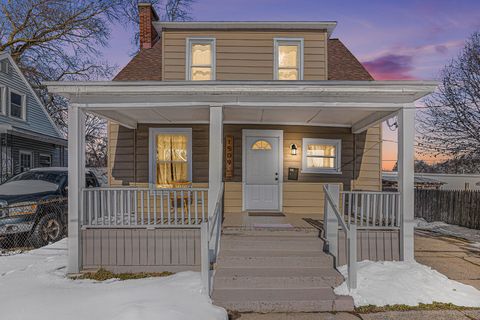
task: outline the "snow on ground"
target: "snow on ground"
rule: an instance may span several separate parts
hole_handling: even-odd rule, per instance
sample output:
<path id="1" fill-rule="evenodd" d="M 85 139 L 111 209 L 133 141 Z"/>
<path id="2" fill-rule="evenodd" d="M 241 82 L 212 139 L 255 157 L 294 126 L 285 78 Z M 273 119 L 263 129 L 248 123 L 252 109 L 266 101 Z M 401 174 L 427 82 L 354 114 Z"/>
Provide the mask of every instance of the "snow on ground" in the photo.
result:
<path id="1" fill-rule="evenodd" d="M 363 261 L 358 263 L 357 284 L 357 289 L 349 291 L 346 282 L 342 283 L 339 287 L 335 288 L 335 293 L 341 295 L 351 295 L 354 300 L 355 306 L 374 305 L 380 306 L 400 304 L 415 306 L 420 303 L 429 304 L 435 302 L 451 303 L 459 306 L 480 307 L 480 291 L 471 286 L 466 285 L 449 279 L 444 275 L 428 267 L 415 262 L 381 262 Z M 347 276 L 347 267 L 342 265 L 339 269 L 346 279 Z"/>
<path id="2" fill-rule="evenodd" d="M 228 319 L 224 309 L 213 306 L 207 294 L 202 290 L 200 274 L 195 272 L 184 272 L 168 277 L 122 281 L 114 280 L 99 282 L 88 280 L 73 280 L 66 278 L 67 246 L 67 238 L 49 246 L 22 254 L 0 257 L 0 319 L 77 320 L 107 320 L 111 319 L 120 320 L 153 319 L 160 320 L 209 319 L 207 320 Z"/>
<path id="3" fill-rule="evenodd" d="M 428 222 L 422 218 L 419 218 L 415 220 L 416 229 L 422 230 L 426 230 L 438 233 L 449 236 L 452 236 L 465 239 L 474 242 L 480 242 L 480 230 L 472 229 L 455 225 L 448 224 L 444 222 L 438 221 L 432 222 Z"/>

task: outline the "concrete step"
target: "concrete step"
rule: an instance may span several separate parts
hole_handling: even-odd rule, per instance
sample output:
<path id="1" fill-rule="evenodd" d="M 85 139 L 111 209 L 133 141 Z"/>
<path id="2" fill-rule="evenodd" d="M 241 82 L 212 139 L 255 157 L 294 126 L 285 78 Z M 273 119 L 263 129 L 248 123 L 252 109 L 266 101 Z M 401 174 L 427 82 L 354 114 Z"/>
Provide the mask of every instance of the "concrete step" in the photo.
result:
<path id="1" fill-rule="evenodd" d="M 326 287 L 330 288 L 338 286 L 343 282 L 343 278 L 340 273 L 331 267 L 326 268 L 223 268 L 216 271 L 214 282 L 214 289 L 234 289 L 272 288 L 283 289 L 288 288 L 292 289 L 299 288 L 315 288 Z"/>
<path id="2" fill-rule="evenodd" d="M 269 237 L 256 238 L 258 237 L 241 238 L 235 237 L 237 238 L 222 238 L 221 242 L 222 250 L 247 250 L 251 249 L 264 250 L 285 250 L 308 251 L 323 251 L 323 241 L 307 238 L 303 240 L 291 239 L 272 237 L 273 239 L 269 239 Z"/>
<path id="3" fill-rule="evenodd" d="M 343 311 L 353 311 L 353 300 L 349 297 L 336 296 L 331 288 L 302 288 L 300 289 L 220 289 L 214 291 L 212 299 L 214 303 L 227 309 L 242 312 L 310 312 Z"/>
<path id="4" fill-rule="evenodd" d="M 318 229 L 314 228 L 297 228 L 287 229 L 265 228 L 261 229 L 257 228 L 231 228 L 227 227 L 222 229 L 222 234 L 226 236 L 273 236 L 296 237 L 311 237 L 313 238 L 318 237 L 319 233 Z"/>
<path id="5" fill-rule="evenodd" d="M 318 252 L 306 251 L 308 252 L 300 251 L 239 251 L 241 250 L 229 251 L 226 250 L 221 252 L 217 262 L 218 268 L 245 267 L 266 267 L 273 268 L 277 267 L 286 268 L 298 268 L 333 267 L 333 259 L 331 256 Z"/>

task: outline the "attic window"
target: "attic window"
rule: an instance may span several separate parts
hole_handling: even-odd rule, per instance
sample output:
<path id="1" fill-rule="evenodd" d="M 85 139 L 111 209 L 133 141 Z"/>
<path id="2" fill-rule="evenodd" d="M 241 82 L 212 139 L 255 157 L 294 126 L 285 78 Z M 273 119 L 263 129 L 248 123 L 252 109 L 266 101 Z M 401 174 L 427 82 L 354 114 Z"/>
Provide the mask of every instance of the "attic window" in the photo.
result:
<path id="1" fill-rule="evenodd" d="M 215 80 L 215 39 L 211 38 L 189 38 L 187 41 L 187 65 L 186 76 L 187 80 L 201 81 L 208 80 Z"/>
<path id="2" fill-rule="evenodd" d="M 286 38 L 282 39 L 275 39 L 275 59 L 274 80 L 303 80 L 303 39 L 293 39 Z"/>

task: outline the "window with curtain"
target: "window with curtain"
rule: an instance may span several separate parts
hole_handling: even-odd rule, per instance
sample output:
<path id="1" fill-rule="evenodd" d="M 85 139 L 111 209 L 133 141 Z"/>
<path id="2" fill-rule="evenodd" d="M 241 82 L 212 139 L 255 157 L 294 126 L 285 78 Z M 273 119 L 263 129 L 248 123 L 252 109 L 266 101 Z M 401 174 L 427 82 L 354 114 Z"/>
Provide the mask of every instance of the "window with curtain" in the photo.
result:
<path id="1" fill-rule="evenodd" d="M 275 39 L 275 80 L 302 80 L 303 76 L 303 68 L 302 64 L 303 60 L 303 43 L 301 39 L 295 40 L 283 40 Z"/>
<path id="2" fill-rule="evenodd" d="M 215 78 L 214 43 L 214 39 L 189 39 L 188 43 L 189 57 L 189 68 L 188 72 L 189 80 L 199 81 L 206 80 L 214 80 Z"/>
<path id="3" fill-rule="evenodd" d="M 170 187 L 176 183 L 188 182 L 189 180 L 190 163 L 189 144 L 189 135 L 178 133 L 162 133 L 156 135 L 155 141 L 156 147 L 156 184 L 160 187 Z"/>
<path id="4" fill-rule="evenodd" d="M 341 148 L 341 140 L 325 139 L 304 138 L 303 141 L 302 166 L 302 172 L 309 173 L 340 173 L 341 158 L 340 156 Z"/>

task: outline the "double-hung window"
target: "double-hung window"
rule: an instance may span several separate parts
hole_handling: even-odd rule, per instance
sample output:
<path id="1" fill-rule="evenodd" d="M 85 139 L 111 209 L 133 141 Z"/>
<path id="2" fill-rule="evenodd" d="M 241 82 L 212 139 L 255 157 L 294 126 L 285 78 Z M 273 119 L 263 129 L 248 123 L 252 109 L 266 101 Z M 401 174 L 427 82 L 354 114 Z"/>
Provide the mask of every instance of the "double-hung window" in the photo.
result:
<path id="1" fill-rule="evenodd" d="M 303 80 L 303 38 L 276 38 L 274 41 L 274 80 Z"/>
<path id="2" fill-rule="evenodd" d="M 191 182 L 192 166 L 192 132 L 190 128 L 150 128 L 150 157 L 151 161 L 150 174 L 150 182 L 157 187 L 172 187 L 178 184 Z"/>
<path id="3" fill-rule="evenodd" d="M 21 150 L 20 149 L 19 156 L 20 168 L 20 172 L 23 172 L 28 171 L 33 168 L 33 154 L 31 151 Z"/>
<path id="4" fill-rule="evenodd" d="M 39 157 L 39 167 L 51 167 L 52 163 L 52 156 L 49 154 L 40 154 Z"/>
<path id="5" fill-rule="evenodd" d="M 9 113 L 10 117 L 22 120 L 26 120 L 26 96 L 22 94 L 17 93 L 17 92 L 10 90 L 10 102 Z"/>
<path id="6" fill-rule="evenodd" d="M 302 167 L 302 172 L 307 173 L 341 173 L 341 140 L 333 139 L 325 139 L 303 138 Z"/>
<path id="7" fill-rule="evenodd" d="M 216 76 L 215 59 L 215 39 L 211 38 L 187 38 L 187 55 L 186 59 L 187 63 L 186 78 L 188 80 L 200 81 L 205 80 L 215 80 Z"/>

